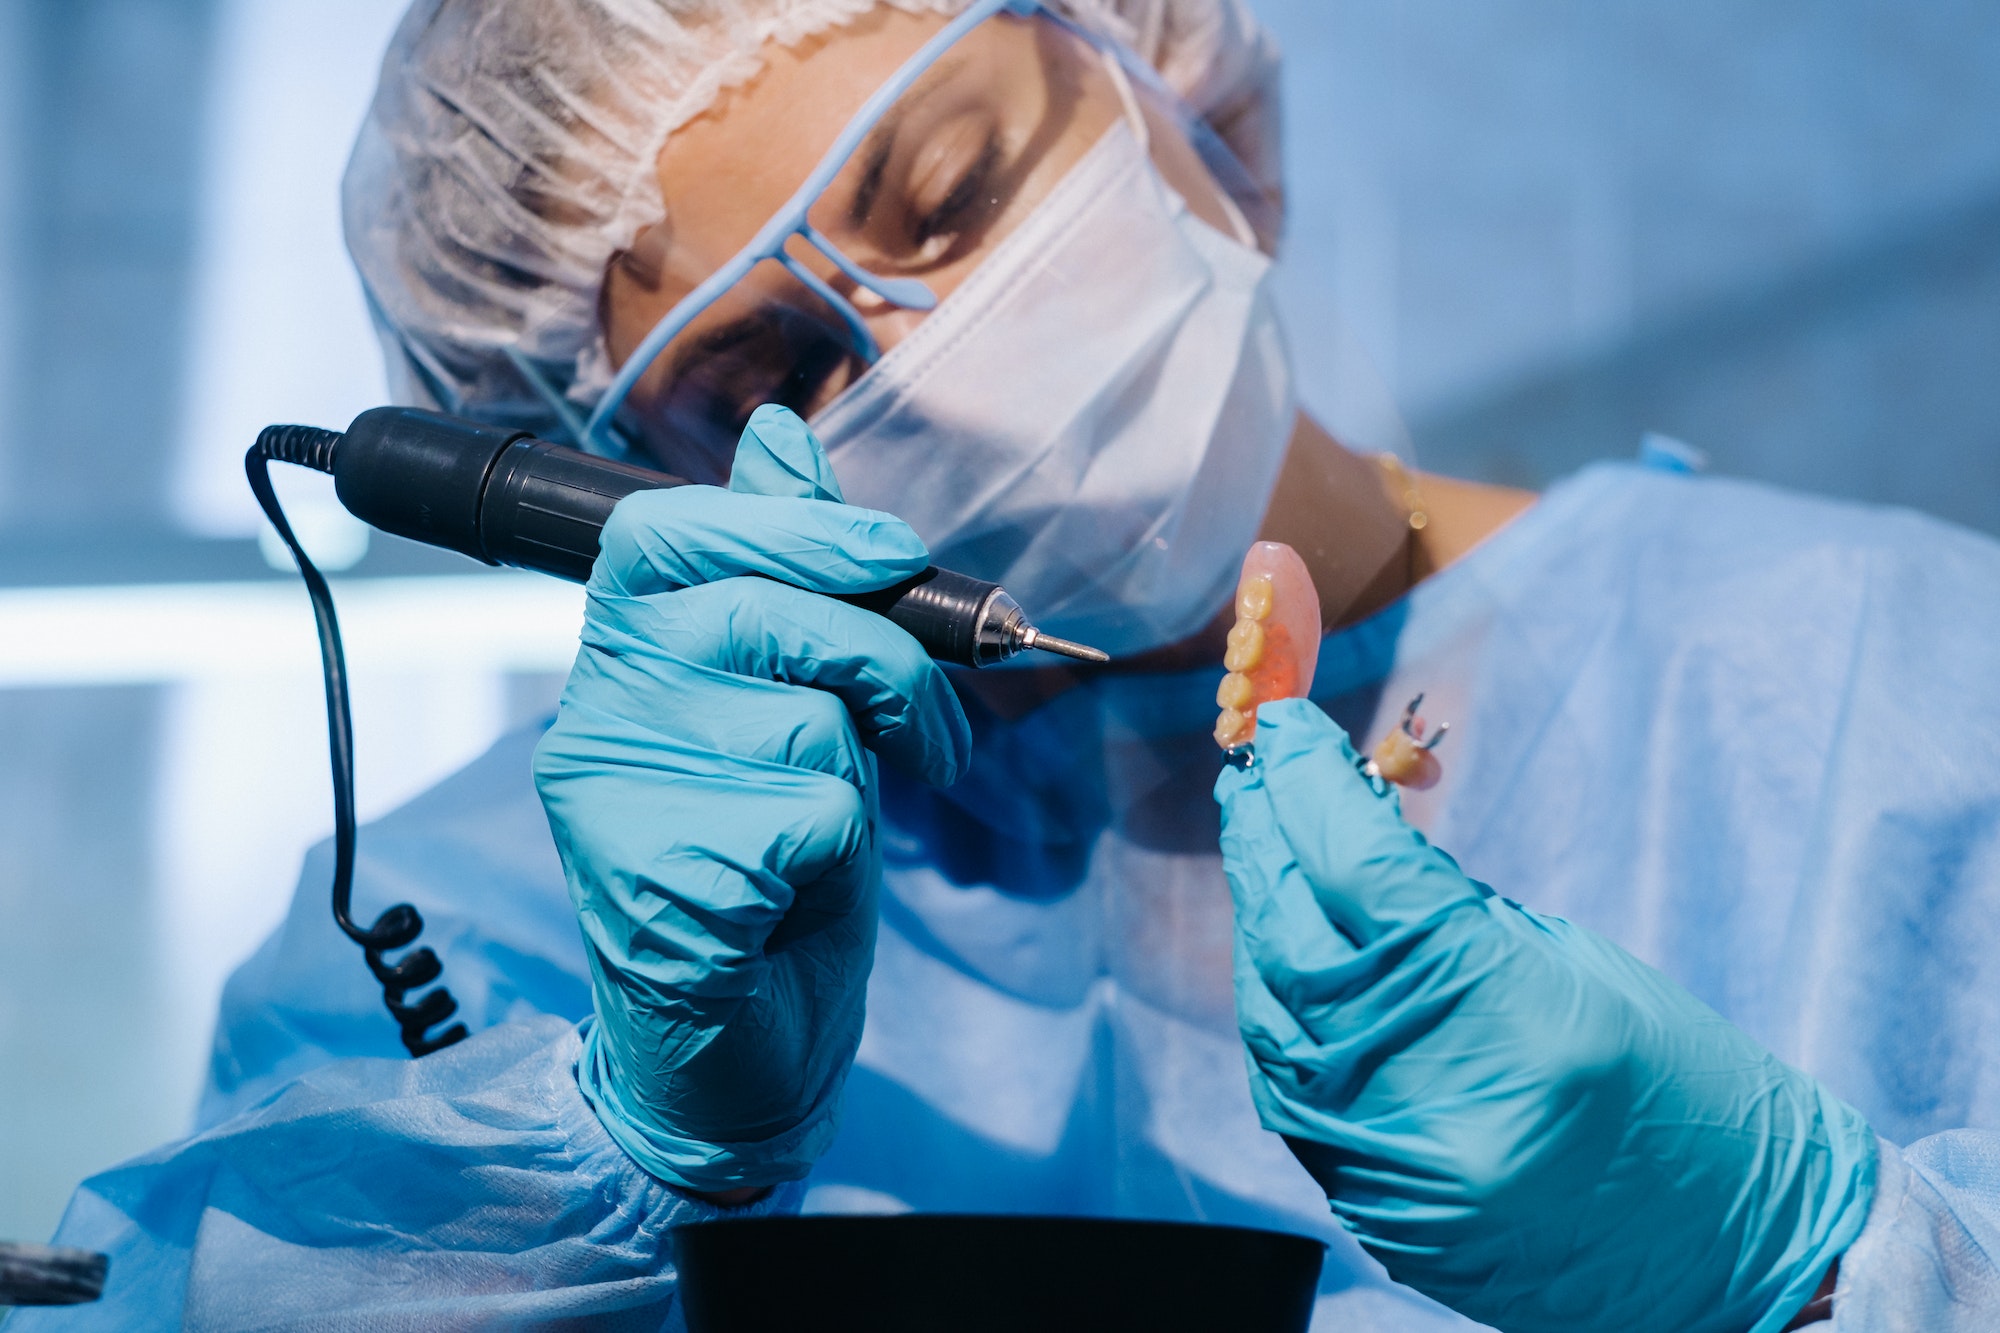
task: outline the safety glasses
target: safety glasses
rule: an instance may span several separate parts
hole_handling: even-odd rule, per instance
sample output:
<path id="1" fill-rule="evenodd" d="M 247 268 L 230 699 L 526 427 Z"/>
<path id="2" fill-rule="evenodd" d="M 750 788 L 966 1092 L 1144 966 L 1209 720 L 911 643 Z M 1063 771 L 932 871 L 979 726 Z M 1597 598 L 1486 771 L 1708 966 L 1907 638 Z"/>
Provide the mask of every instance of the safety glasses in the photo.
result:
<path id="1" fill-rule="evenodd" d="M 865 371 L 882 353 L 862 308 L 799 255 L 809 250 L 871 302 L 919 313 L 936 308 L 939 295 L 920 278 L 882 275 L 856 259 L 812 215 L 815 207 L 875 130 L 901 99 L 963 39 L 987 20 L 1003 14 L 1049 21 L 1097 49 L 1125 77 L 1144 85 L 1166 105 L 1179 106 L 1151 69 L 1103 38 L 1077 27 L 1036 0 L 977 0 L 915 51 L 861 106 L 796 190 L 745 245 L 672 307 L 633 349 L 585 422 L 526 366 L 520 368 L 564 418 L 584 449 L 616 458 L 638 452 L 618 418 L 637 383 L 676 340 L 718 305 L 732 316 L 679 351 L 663 400 L 646 406 L 679 448 L 699 457 L 690 474 L 726 475 L 736 429 L 756 405 L 775 401 L 806 411 L 817 386 Z M 1202 156 L 1226 184 L 1249 179 L 1226 150 L 1189 115 L 1183 116 Z"/>

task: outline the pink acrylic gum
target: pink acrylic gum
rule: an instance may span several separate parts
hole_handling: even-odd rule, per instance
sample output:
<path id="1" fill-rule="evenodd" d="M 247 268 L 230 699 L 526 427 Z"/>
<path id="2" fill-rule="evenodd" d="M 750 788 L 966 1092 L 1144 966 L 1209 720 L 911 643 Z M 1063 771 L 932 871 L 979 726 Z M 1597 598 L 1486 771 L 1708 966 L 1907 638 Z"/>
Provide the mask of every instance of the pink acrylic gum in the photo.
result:
<path id="1" fill-rule="evenodd" d="M 1235 623 L 1230 631 L 1224 664 L 1227 672 L 1216 694 L 1220 712 L 1214 733 L 1217 743 L 1226 750 L 1248 745 L 1254 738 L 1257 707 L 1272 700 L 1307 696 L 1312 683 L 1321 637 L 1320 609 L 1316 589 L 1301 557 L 1290 546 L 1274 542 L 1257 542 L 1245 557 L 1237 588 Z"/>

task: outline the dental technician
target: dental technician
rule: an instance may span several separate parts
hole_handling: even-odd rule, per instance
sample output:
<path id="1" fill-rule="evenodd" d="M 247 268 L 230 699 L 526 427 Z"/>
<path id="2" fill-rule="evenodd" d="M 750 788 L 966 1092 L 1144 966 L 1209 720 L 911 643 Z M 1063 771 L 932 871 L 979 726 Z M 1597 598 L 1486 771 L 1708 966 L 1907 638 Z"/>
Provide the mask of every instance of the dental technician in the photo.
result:
<path id="1" fill-rule="evenodd" d="M 905 1208 L 1103 1214 L 1283 1226 L 1330 1242 L 1315 1328 L 1742 1333 L 1993 1329 L 2000 1307 L 2000 546 L 1934 521 L 1639 466 L 1597 466 L 1535 499 L 1354 457 L 1298 412 L 1270 292 L 1279 219 L 1272 45 L 1237 0 L 1077 0 L 1059 8 L 953 0 L 418 0 L 396 35 L 346 183 L 347 228 L 402 397 L 640 458 L 711 484 L 629 497 L 606 530 L 576 664 L 552 727 L 527 730 L 361 836 L 357 902 L 415 902 L 474 1036 L 420 1062 L 402 1059 L 373 982 L 327 918 L 325 849 L 308 858 L 292 917 L 229 985 L 199 1134 L 84 1183 L 58 1238 L 114 1255 L 102 1306 L 17 1318 L 18 1328 L 524 1327 L 585 1318 L 658 1328 L 674 1317 L 668 1226 L 731 1213 Z M 1234 568 L 1257 536 L 1290 541 L 1312 567 L 1328 625 L 1313 698 L 1264 709 L 1253 767 L 1221 770 L 1208 732 Z M 1118 667 L 946 675 L 886 622 L 815 594 L 884 587 L 934 562 L 1003 581 L 1050 631 L 1110 648 Z M 1420 689 L 1456 727 L 1444 783 L 1402 805 L 1356 758 Z"/>

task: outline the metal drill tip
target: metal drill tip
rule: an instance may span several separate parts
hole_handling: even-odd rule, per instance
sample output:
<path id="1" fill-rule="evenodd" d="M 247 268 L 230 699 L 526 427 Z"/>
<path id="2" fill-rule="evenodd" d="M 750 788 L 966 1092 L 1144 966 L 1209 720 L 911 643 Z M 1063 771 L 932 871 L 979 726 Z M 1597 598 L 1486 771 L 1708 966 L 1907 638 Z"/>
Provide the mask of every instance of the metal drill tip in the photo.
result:
<path id="1" fill-rule="evenodd" d="M 1022 646 L 1028 649 L 1039 649 L 1086 662 L 1106 663 L 1111 660 L 1108 654 L 1100 650 L 1050 635 L 1029 627 L 1024 631 Z"/>

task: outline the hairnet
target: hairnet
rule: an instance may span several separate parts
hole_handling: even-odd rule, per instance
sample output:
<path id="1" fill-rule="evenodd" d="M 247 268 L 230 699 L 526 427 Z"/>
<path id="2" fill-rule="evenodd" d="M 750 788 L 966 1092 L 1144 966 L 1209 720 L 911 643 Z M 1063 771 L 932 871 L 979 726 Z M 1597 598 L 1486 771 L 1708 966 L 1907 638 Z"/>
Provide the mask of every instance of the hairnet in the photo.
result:
<path id="1" fill-rule="evenodd" d="M 954 13 L 968 0 L 415 0 L 394 35 L 343 183 L 344 232 L 382 335 L 394 398 L 542 430 L 554 424 L 523 367 L 580 406 L 592 403 L 612 372 L 599 323 L 599 296 L 610 260 L 665 214 L 653 165 L 670 134 L 759 71 L 765 43 L 793 44 L 886 3 L 909 12 Z M 1260 187 L 1277 196 L 1276 48 L 1241 0 L 1057 0 L 1055 7 L 1084 26 L 1129 44 L 1228 139 Z"/>

